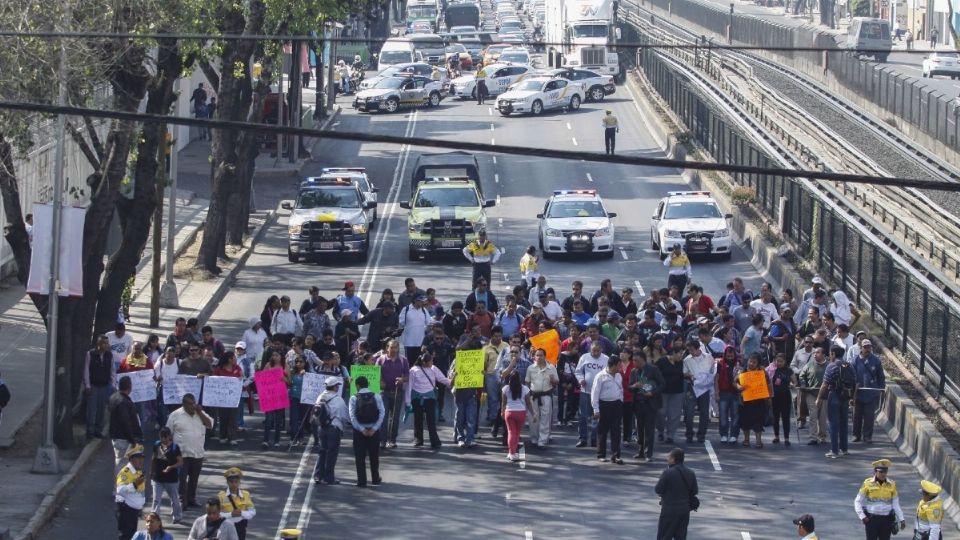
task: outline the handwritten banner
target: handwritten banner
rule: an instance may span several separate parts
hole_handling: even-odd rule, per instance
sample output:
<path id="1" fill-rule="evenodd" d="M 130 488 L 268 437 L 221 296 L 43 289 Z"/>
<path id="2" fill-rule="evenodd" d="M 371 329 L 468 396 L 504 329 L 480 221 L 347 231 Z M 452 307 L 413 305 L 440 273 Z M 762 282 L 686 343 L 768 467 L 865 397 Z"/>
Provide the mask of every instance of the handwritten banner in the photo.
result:
<path id="1" fill-rule="evenodd" d="M 132 384 L 132 391 L 130 395 L 133 402 L 136 403 L 155 400 L 157 396 L 156 387 L 156 382 L 153 380 L 154 376 L 154 371 L 149 369 L 132 372 L 122 373 L 118 375 L 118 379 L 129 378 Z"/>
<path id="2" fill-rule="evenodd" d="M 356 364 L 351 366 L 350 372 L 351 376 L 351 395 L 355 395 L 357 391 L 355 382 L 358 377 L 362 376 L 366 378 L 368 382 L 368 388 L 373 392 L 378 394 L 381 393 L 381 366 L 377 365 L 366 365 Z"/>
<path id="3" fill-rule="evenodd" d="M 471 350 L 456 350 L 456 365 L 455 365 L 456 377 L 454 382 L 457 389 L 478 388 L 483 388 L 484 384 L 484 355 L 482 349 L 475 349 Z"/>
<path id="4" fill-rule="evenodd" d="M 192 394 L 195 398 L 199 399 L 202 387 L 202 379 L 193 376 L 183 375 L 176 375 L 176 376 L 164 378 L 162 382 L 163 392 L 163 400 L 165 405 L 177 405 L 181 403 L 184 395 L 188 393 Z"/>
<path id="5" fill-rule="evenodd" d="M 741 393 L 744 402 L 768 398 L 770 397 L 766 374 L 764 371 L 760 370 L 742 372 L 739 376 L 740 383 L 744 388 Z"/>
<path id="6" fill-rule="evenodd" d="M 239 404 L 242 388 L 242 379 L 237 377 L 225 376 L 211 376 L 204 379 L 202 404 L 205 407 L 236 408 Z"/>
<path id="7" fill-rule="evenodd" d="M 557 365 L 560 349 L 560 337 L 558 332 L 554 328 L 547 331 L 536 335 L 529 338 L 533 350 L 543 348 L 546 353 L 546 360 L 553 365 Z"/>
<path id="8" fill-rule="evenodd" d="M 260 404 L 261 412 L 265 413 L 288 408 L 290 403 L 287 386 L 284 380 L 284 372 L 283 368 L 278 367 L 256 372 L 254 376 Z"/>
<path id="9" fill-rule="evenodd" d="M 304 374 L 302 384 L 301 397 L 300 402 L 304 404 L 315 404 L 318 397 L 325 390 L 324 381 L 327 376 L 310 372 Z"/>

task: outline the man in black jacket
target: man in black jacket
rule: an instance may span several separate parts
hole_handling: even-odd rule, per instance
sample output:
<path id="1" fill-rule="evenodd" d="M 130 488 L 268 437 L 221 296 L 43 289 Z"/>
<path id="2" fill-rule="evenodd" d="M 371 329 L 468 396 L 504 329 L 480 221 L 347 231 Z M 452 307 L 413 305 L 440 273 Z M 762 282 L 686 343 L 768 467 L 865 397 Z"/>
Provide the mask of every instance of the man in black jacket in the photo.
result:
<path id="1" fill-rule="evenodd" d="M 119 376 L 118 391 L 110 397 L 108 406 L 109 412 L 109 433 L 115 453 L 115 468 L 114 475 L 118 474 L 121 468 L 126 465 L 126 453 L 129 448 L 143 441 L 143 434 L 136 408 L 130 396 L 132 389 L 132 380 L 128 377 Z"/>
<path id="2" fill-rule="evenodd" d="M 369 324 L 367 342 L 373 345 L 377 351 L 381 348 L 383 339 L 396 337 L 395 333 L 399 327 L 399 320 L 395 304 L 389 302 L 371 311 L 366 315 L 359 319 L 356 324 L 361 325 Z"/>
<path id="3" fill-rule="evenodd" d="M 658 525 L 657 540 L 685 540 L 691 512 L 691 501 L 698 492 L 696 477 L 693 471 L 683 466 L 684 452 L 680 448 L 675 448 L 668 453 L 668 468 L 664 470 L 655 487 L 655 491 L 660 497 L 661 510 Z"/>

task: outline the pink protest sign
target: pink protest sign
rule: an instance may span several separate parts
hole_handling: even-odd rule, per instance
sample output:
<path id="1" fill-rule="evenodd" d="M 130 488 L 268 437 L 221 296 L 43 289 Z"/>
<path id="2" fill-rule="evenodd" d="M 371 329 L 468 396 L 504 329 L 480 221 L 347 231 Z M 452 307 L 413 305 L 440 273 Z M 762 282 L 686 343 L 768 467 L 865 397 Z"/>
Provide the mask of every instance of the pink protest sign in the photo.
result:
<path id="1" fill-rule="evenodd" d="M 283 379 L 283 368 L 278 367 L 262 371 L 259 371 L 254 374 L 257 393 L 258 392 L 261 411 L 265 413 L 289 407 L 289 402 L 288 389 Z"/>

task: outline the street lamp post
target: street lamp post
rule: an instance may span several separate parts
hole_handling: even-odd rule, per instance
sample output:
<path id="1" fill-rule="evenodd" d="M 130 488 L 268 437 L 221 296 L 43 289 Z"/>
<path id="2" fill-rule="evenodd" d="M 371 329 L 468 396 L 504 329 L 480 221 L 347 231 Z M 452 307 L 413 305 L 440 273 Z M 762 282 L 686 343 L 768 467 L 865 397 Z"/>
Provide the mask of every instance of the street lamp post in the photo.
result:
<path id="1" fill-rule="evenodd" d="M 173 308 L 178 307 L 178 293 L 176 284 L 173 278 L 173 270 L 175 253 L 176 215 L 176 198 L 178 169 L 177 128 L 172 128 L 174 134 L 171 138 L 169 182 L 168 211 L 166 243 L 166 254 L 165 279 L 160 291 L 160 303 L 161 307 Z M 175 97 L 172 113 L 174 117 L 178 116 L 180 93 L 180 81 L 178 78 L 174 83 L 173 90 Z"/>

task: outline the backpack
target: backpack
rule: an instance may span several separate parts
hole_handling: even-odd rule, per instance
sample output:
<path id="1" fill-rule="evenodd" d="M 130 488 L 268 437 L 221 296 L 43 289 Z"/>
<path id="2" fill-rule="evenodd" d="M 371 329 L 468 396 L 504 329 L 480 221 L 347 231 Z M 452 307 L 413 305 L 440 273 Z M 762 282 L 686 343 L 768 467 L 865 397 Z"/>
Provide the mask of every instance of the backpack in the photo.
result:
<path id="1" fill-rule="evenodd" d="M 311 414 L 311 423 L 315 428 L 326 429 L 332 424 L 333 418 L 328 402 L 328 400 L 320 400 L 313 408 Z"/>
<path id="2" fill-rule="evenodd" d="M 7 406 L 11 398 L 11 394 L 6 384 L 0 381 L 0 409 L 1 409 Z"/>
<path id="3" fill-rule="evenodd" d="M 842 360 L 840 363 L 840 371 L 832 390 L 836 392 L 840 398 L 846 400 L 852 397 L 856 387 L 856 378 L 852 367 L 849 362 Z"/>
<path id="4" fill-rule="evenodd" d="M 375 399 L 375 394 L 372 392 L 357 393 L 356 408 L 356 413 L 357 421 L 362 424 L 375 424 L 379 417 L 379 411 Z"/>

